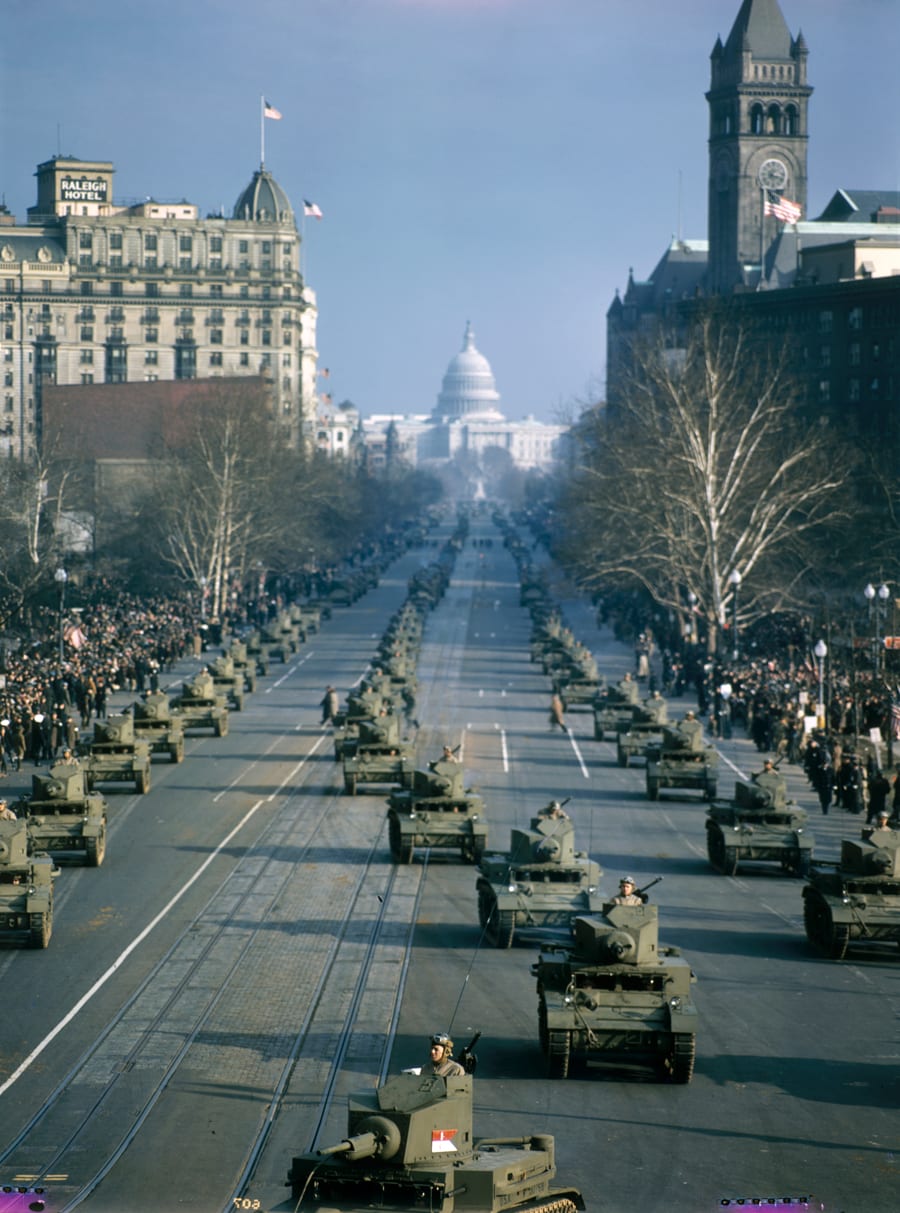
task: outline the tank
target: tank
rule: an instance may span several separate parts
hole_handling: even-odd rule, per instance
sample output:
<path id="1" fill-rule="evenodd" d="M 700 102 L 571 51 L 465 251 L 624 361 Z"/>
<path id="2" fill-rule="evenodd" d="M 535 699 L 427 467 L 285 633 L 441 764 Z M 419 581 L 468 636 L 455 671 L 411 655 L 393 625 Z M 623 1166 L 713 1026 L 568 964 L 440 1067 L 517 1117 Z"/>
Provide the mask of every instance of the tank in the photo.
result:
<path id="1" fill-rule="evenodd" d="M 704 743 L 701 724 L 698 720 L 686 719 L 674 726 L 664 725 L 661 745 L 648 745 L 646 752 L 646 794 L 649 799 L 657 800 L 661 788 L 699 789 L 707 801 L 714 801 L 717 791 L 718 755 L 713 746 Z"/>
<path id="2" fill-rule="evenodd" d="M 232 662 L 236 673 L 243 676 L 244 689 L 251 694 L 256 691 L 257 683 L 257 664 L 255 659 L 250 656 L 247 644 L 240 640 L 233 640 L 228 648 L 222 655 Z"/>
<path id="3" fill-rule="evenodd" d="M 633 758 L 646 759 L 648 749 L 652 746 L 661 746 L 663 739 L 662 726 L 668 722 L 668 706 L 665 700 L 657 693 L 645 700 L 643 704 L 633 707 L 631 721 L 618 729 L 616 737 L 617 762 L 620 767 L 628 768 Z"/>
<path id="4" fill-rule="evenodd" d="M 318 607 L 305 604 L 293 604 L 289 609 L 289 614 L 292 622 L 300 628 L 306 637 L 319 632 L 321 624 L 321 613 Z"/>
<path id="5" fill-rule="evenodd" d="M 263 641 L 261 632 L 257 630 L 248 633 L 243 640 L 249 660 L 255 663 L 256 672 L 263 677 L 268 676 L 270 665 L 270 658 L 268 648 Z"/>
<path id="6" fill-rule="evenodd" d="M 343 761 L 344 788 L 349 795 L 356 795 L 358 784 L 398 783 L 404 786 L 411 786 L 413 777 L 413 750 L 411 745 L 401 739 L 399 717 L 391 713 L 360 721 L 358 739 L 353 755 L 345 754 Z"/>
<path id="7" fill-rule="evenodd" d="M 171 701 L 171 707 L 183 724 L 186 731 L 211 728 L 216 736 L 225 736 L 229 730 L 229 715 L 225 696 L 218 693 L 212 676 L 206 671 L 201 671 L 191 680 L 183 684 L 182 693 Z"/>
<path id="8" fill-rule="evenodd" d="M 573 1061 L 621 1062 L 636 1061 L 656 1063 L 671 1082 L 685 1084 L 692 1079 L 695 1055 L 696 1009 L 691 998 L 691 986 L 696 979 L 679 949 L 658 944 L 658 907 L 651 905 L 610 905 L 602 915 L 575 918 L 573 944 L 543 950 L 532 971 L 536 978 L 539 1003 L 539 1037 L 550 1077 L 567 1078 Z"/>
<path id="9" fill-rule="evenodd" d="M 9 821 L 0 819 L 0 939 L 21 941 L 35 948 L 45 948 L 51 939 L 53 919 L 53 882 L 59 870 L 49 856 L 30 854 L 28 825 L 25 820 Z"/>
<path id="10" fill-rule="evenodd" d="M 207 669 L 219 693 L 224 694 L 230 707 L 239 712 L 243 710 L 244 694 L 244 677 L 242 672 L 236 669 L 233 661 L 228 656 L 219 656 L 207 665 Z"/>
<path id="11" fill-rule="evenodd" d="M 482 859 L 476 885 L 479 919 L 487 939 L 498 948 L 511 947 L 517 928 L 561 931 L 569 935 L 576 916 L 601 912 L 604 900 L 597 892 L 603 869 L 583 852 L 575 851 L 574 825 L 568 817 L 538 816 L 531 819 L 530 829 L 512 829 L 509 853 L 486 854 Z"/>
<path id="12" fill-rule="evenodd" d="M 136 790 L 143 795 L 149 792 L 151 784 L 150 744 L 135 735 L 134 720 L 130 713 L 113 715 L 104 720 L 96 720 L 88 756 L 83 765 L 86 786 L 90 791 L 100 782 L 134 782 Z"/>
<path id="13" fill-rule="evenodd" d="M 554 1137 L 538 1132 L 527 1137 L 474 1139 L 471 1076 L 446 1077 L 400 1073 L 375 1089 L 350 1095 L 347 1134 L 343 1141 L 315 1152 L 294 1156 L 287 1177 L 294 1213 L 377 1209 L 385 1211 L 419 1209 L 434 1213 L 492 1213 L 520 1209 L 533 1213 L 569 1213 L 586 1208 L 578 1189 L 552 1186 L 556 1173 Z"/>
<path id="14" fill-rule="evenodd" d="M 900 831 L 873 831 L 868 840 L 842 840 L 840 861 L 836 863 L 814 863 L 809 884 L 803 889 L 804 921 L 807 938 L 818 953 L 834 960 L 842 960 L 851 946 L 900 942 Z"/>
<path id="15" fill-rule="evenodd" d="M 616 736 L 621 728 L 629 726 L 634 717 L 635 710 L 639 704 L 640 689 L 638 684 L 629 677 L 621 680 L 613 686 L 601 688 L 600 692 L 594 699 L 592 705 L 594 720 L 594 740 L 602 741 L 605 736 Z"/>
<path id="16" fill-rule="evenodd" d="M 173 763 L 183 762 L 185 752 L 184 733 L 184 722 L 177 716 L 173 715 L 168 696 L 160 690 L 147 693 L 143 700 L 136 701 L 133 705 L 134 727 L 135 735 L 149 744 L 151 753 L 167 754 Z"/>
<path id="17" fill-rule="evenodd" d="M 87 866 L 98 867 L 105 857 L 107 834 L 107 804 L 103 796 L 86 788 L 85 773 L 80 763 L 64 763 L 53 764 L 47 773 L 33 774 L 31 795 L 17 802 L 13 807 L 18 817 L 26 820 L 32 853 L 49 855 L 53 858 L 80 858 Z"/>
<path id="18" fill-rule="evenodd" d="M 482 798 L 473 789 L 464 787 L 464 771 L 462 765 L 452 760 L 439 759 L 429 763 L 427 771 L 417 770 L 413 772 L 410 787 L 393 792 L 388 801 L 387 817 L 390 849 L 395 863 L 410 864 L 415 846 L 458 850 L 463 861 L 473 863 L 479 862 L 487 846 L 488 828 Z"/>
<path id="19" fill-rule="evenodd" d="M 352 691 L 348 696 L 346 707 L 335 719 L 336 726 L 333 739 L 335 761 L 340 761 L 355 754 L 359 739 L 359 725 L 364 720 L 371 720 L 377 717 L 383 708 L 391 709 L 391 695 L 367 679 L 357 691 Z M 389 679 L 385 683 L 389 688 Z"/>
<path id="20" fill-rule="evenodd" d="M 787 800 L 785 779 L 778 771 L 761 771 L 750 779 L 736 781 L 733 802 L 715 802 L 707 812 L 706 826 L 708 858 L 712 866 L 722 874 L 734 875 L 741 863 L 752 861 L 775 861 L 784 869 L 804 878 L 809 875 L 814 843 L 813 835 L 806 831 L 807 813 Z"/>

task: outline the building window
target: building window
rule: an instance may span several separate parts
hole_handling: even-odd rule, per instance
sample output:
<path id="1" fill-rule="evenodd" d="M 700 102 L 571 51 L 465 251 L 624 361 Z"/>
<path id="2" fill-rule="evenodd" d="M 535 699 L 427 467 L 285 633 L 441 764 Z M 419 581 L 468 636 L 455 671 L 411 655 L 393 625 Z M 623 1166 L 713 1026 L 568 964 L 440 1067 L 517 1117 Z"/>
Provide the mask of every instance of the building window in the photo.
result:
<path id="1" fill-rule="evenodd" d="M 122 282 L 110 282 L 110 295 L 114 297 L 120 297 L 124 294 Z"/>
<path id="2" fill-rule="evenodd" d="M 829 404 L 831 399 L 831 389 L 830 380 L 824 379 L 819 381 L 818 393 L 819 397 L 819 402 L 822 404 Z"/>
<path id="3" fill-rule="evenodd" d="M 144 246 L 146 251 L 157 251 L 158 247 L 158 237 L 154 234 L 147 234 L 144 239 Z"/>
<path id="4" fill-rule="evenodd" d="M 90 253 L 83 253 L 79 255 L 79 266 L 84 267 L 90 267 L 92 263 L 92 258 Z"/>
<path id="5" fill-rule="evenodd" d="M 223 344 L 223 330 L 219 329 L 212 329 L 210 332 L 210 344 Z"/>
<path id="6" fill-rule="evenodd" d="M 264 255 L 269 255 L 271 252 L 271 241 L 262 241 L 261 244 L 261 250 Z"/>
<path id="7" fill-rule="evenodd" d="M 158 261 L 156 255 L 147 255 L 144 260 L 144 266 L 145 270 L 152 270 L 154 271 L 158 269 Z"/>
<path id="8" fill-rule="evenodd" d="M 221 351 L 214 351 L 210 353 L 209 360 L 209 365 L 215 367 L 221 367 L 223 364 L 223 355 Z"/>
<path id="9" fill-rule="evenodd" d="M 851 309 L 848 315 L 848 325 L 851 330 L 858 331 L 862 329 L 863 325 L 863 312 L 862 308 L 857 306 Z"/>
<path id="10" fill-rule="evenodd" d="M 248 240 L 240 240 L 239 242 L 238 249 L 240 254 L 247 254 L 249 250 Z"/>
<path id="11" fill-rule="evenodd" d="M 7 371 L 4 376 L 4 386 L 8 387 L 12 387 L 14 384 L 14 379 L 12 371 Z"/>
<path id="12" fill-rule="evenodd" d="M 10 341 L 14 340 L 14 331 L 12 325 L 6 325 L 4 329 L 4 339 Z"/>
<path id="13" fill-rule="evenodd" d="M 80 340 L 83 342 L 91 342 L 94 338 L 94 331 L 92 326 L 82 326 L 80 332 Z"/>
<path id="14" fill-rule="evenodd" d="M 271 287 L 267 285 L 263 285 L 261 289 L 261 298 L 264 300 L 269 300 L 271 297 Z"/>
<path id="15" fill-rule="evenodd" d="M 824 368 L 829 368 L 831 365 L 831 347 L 827 345 L 823 345 L 820 350 L 820 366 Z"/>
<path id="16" fill-rule="evenodd" d="M 285 367 L 290 367 L 292 359 L 291 358 L 291 354 L 283 354 L 282 359 L 282 365 Z"/>
<path id="17" fill-rule="evenodd" d="M 92 365 L 94 360 L 94 352 L 90 349 L 84 349 L 80 351 L 80 360 L 81 364 Z"/>
<path id="18" fill-rule="evenodd" d="M 190 256 L 182 256 L 179 260 L 179 269 L 183 271 L 188 271 L 192 269 L 192 260 Z"/>
<path id="19" fill-rule="evenodd" d="M 192 297 L 192 283 L 180 283 L 179 290 L 180 297 L 185 298 Z"/>
<path id="20" fill-rule="evenodd" d="M 145 284 L 145 295 L 149 297 L 159 297 L 159 287 L 158 283 L 149 282 Z"/>
<path id="21" fill-rule="evenodd" d="M 860 345 L 859 342 L 852 342 L 849 346 L 849 364 L 855 367 L 860 365 L 861 357 Z"/>
<path id="22" fill-rule="evenodd" d="M 854 403 L 860 401 L 860 381 L 856 378 L 851 378 L 848 383 L 848 397 L 850 401 Z"/>
<path id="23" fill-rule="evenodd" d="M 830 310 L 824 310 L 819 312 L 819 333 L 831 333 L 833 330 L 833 312 Z"/>
<path id="24" fill-rule="evenodd" d="M 179 236 L 179 252 L 192 252 L 192 236 L 183 234 Z"/>
<path id="25" fill-rule="evenodd" d="M 270 330 L 263 330 L 261 334 L 261 342 L 263 346 L 270 346 L 272 342 L 271 341 L 272 335 Z"/>
<path id="26" fill-rule="evenodd" d="M 92 232 L 83 231 L 79 233 L 79 249 L 84 250 L 91 250 L 93 245 Z"/>
<path id="27" fill-rule="evenodd" d="M 81 295 L 93 295 L 93 282 L 82 282 L 80 285 L 80 291 Z"/>
<path id="28" fill-rule="evenodd" d="M 245 329 L 240 330 L 239 343 L 241 345 L 249 345 L 249 332 Z"/>
<path id="29" fill-rule="evenodd" d="M 223 298 L 223 288 L 222 284 L 211 284 L 209 289 L 211 298 Z"/>
<path id="30" fill-rule="evenodd" d="M 154 327 L 145 328 L 144 339 L 146 343 L 154 343 L 158 342 L 158 328 Z"/>
<path id="31" fill-rule="evenodd" d="M 175 353 L 175 380 L 192 379 L 196 378 L 196 346 L 191 342 L 182 341 L 176 344 Z"/>
<path id="32" fill-rule="evenodd" d="M 245 299 L 249 298 L 249 288 L 246 284 L 242 284 L 239 289 L 239 296 L 241 299 Z"/>
<path id="33" fill-rule="evenodd" d="M 290 346 L 292 342 L 292 336 L 290 331 L 283 331 L 283 345 Z"/>
<path id="34" fill-rule="evenodd" d="M 249 366 L 249 352 L 241 352 L 239 356 L 239 365 L 243 367 Z"/>
<path id="35" fill-rule="evenodd" d="M 223 249 L 223 241 L 221 236 L 211 236 L 209 242 L 209 248 L 211 253 L 221 253 Z"/>
<path id="36" fill-rule="evenodd" d="M 110 249 L 122 250 L 123 246 L 123 237 L 121 232 L 112 232 L 109 236 L 109 245 Z"/>
<path id="37" fill-rule="evenodd" d="M 878 362 L 880 359 L 880 346 L 877 342 L 872 345 L 871 356 L 873 362 Z"/>
<path id="38" fill-rule="evenodd" d="M 94 375 L 91 373 L 82 373 L 80 377 L 81 383 L 84 385 L 93 384 L 94 380 Z"/>
<path id="39" fill-rule="evenodd" d="M 158 365 L 158 350 L 149 350 L 145 352 L 144 361 L 146 365 Z"/>

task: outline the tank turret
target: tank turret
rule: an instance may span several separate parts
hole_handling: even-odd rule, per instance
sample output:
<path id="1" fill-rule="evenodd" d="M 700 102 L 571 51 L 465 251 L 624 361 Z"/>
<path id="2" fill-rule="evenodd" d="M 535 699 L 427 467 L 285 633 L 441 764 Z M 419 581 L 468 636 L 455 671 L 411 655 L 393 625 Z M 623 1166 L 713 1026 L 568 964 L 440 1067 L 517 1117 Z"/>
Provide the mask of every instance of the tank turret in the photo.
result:
<path id="1" fill-rule="evenodd" d="M 694 1073 L 696 1014 L 689 989 L 695 978 L 678 949 L 659 944 L 657 907 L 644 904 L 632 906 L 608 903 L 601 914 L 575 918 L 573 944 L 542 951 L 532 971 L 536 978 L 539 1001 L 539 1035 L 551 1077 L 567 1078 L 572 1055 L 587 1061 L 643 1059 L 661 1064 L 672 1082 L 688 1083 Z"/>
<path id="2" fill-rule="evenodd" d="M 526 1206 L 534 1213 L 572 1213 L 585 1207 L 580 1191 L 550 1186 L 556 1174 L 554 1138 L 545 1134 L 477 1141 L 473 1136 L 472 1077 L 402 1074 L 391 1078 L 381 1087 L 350 1096 L 347 1135 L 341 1142 L 293 1158 L 287 1180 L 297 1210 L 378 1208 L 384 1210 L 419 1208 L 435 1213 L 456 1208 L 460 1193 L 467 1193 L 465 1208 L 472 1213 L 492 1213 Z"/>
<path id="3" fill-rule="evenodd" d="M 570 937 L 573 922 L 577 916 L 599 911 L 604 903 L 598 892 L 602 868 L 583 853 L 575 850 L 573 822 L 564 815 L 555 817 L 542 814 L 532 818 L 530 830 L 516 828 L 511 831 L 509 852 L 505 854 L 488 854 L 483 857 L 476 886 L 479 920 L 488 940 L 499 948 L 511 947 L 517 928 L 542 932 L 543 937 Z"/>
<path id="4" fill-rule="evenodd" d="M 868 840 L 843 840 L 838 864 L 818 863 L 813 865 L 809 883 L 804 889 L 804 923 L 808 940 L 820 954 L 835 960 L 843 959 L 850 944 L 900 943 L 900 831 L 875 831 Z"/>
<path id="5" fill-rule="evenodd" d="M 29 827 L 25 819 L 19 820 L 0 820 L 0 938 L 21 940 L 36 948 L 46 948 L 52 933 L 53 905 L 53 880 L 59 871 L 48 856 L 32 854 L 29 839 Z"/>
<path id="6" fill-rule="evenodd" d="M 107 804 L 101 793 L 89 791 L 86 769 L 77 762 L 62 761 L 53 765 L 47 773 L 33 774 L 31 796 L 15 804 L 16 815 L 26 818 L 32 853 L 47 854 L 55 859 L 72 858 L 79 852 L 88 866 L 96 867 L 102 864 L 105 856 L 107 833 Z"/>
<path id="7" fill-rule="evenodd" d="M 807 813 L 787 799 L 785 778 L 768 763 L 765 769 L 748 779 L 736 780 L 733 802 L 717 801 L 710 806 L 706 818 L 707 851 L 710 864 L 722 874 L 733 875 L 743 861 L 777 861 L 784 870 L 805 877 L 809 874 L 814 846 L 814 836 L 806 830 Z"/>
<path id="8" fill-rule="evenodd" d="M 184 759 L 184 735 L 183 722 L 178 718 L 173 716 L 169 698 L 163 691 L 157 690 L 148 693 L 143 700 L 136 701 L 133 705 L 134 725 L 136 736 L 148 742 L 152 753 L 166 753 L 176 764 Z"/>

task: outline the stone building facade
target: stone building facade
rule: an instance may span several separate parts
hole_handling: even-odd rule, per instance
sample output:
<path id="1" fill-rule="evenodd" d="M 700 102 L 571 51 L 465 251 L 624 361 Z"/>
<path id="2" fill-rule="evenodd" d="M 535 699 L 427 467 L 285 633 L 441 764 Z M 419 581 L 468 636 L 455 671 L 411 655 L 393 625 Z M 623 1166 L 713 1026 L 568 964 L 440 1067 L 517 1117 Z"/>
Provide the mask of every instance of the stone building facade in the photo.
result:
<path id="1" fill-rule="evenodd" d="M 201 217 L 198 206 L 188 202 L 164 203 L 150 199 L 134 204 L 115 203 L 113 163 L 56 157 L 37 167 L 37 201 L 23 226 L 4 210 L 0 219 L 0 453 L 24 458 L 41 442 L 42 392 L 49 385 L 114 384 L 243 376 L 264 377 L 270 389 L 273 417 L 287 446 L 300 444 L 305 406 L 316 398 L 316 299 L 300 275 L 300 236 L 290 201 L 262 165 L 239 196 L 232 214 Z"/>

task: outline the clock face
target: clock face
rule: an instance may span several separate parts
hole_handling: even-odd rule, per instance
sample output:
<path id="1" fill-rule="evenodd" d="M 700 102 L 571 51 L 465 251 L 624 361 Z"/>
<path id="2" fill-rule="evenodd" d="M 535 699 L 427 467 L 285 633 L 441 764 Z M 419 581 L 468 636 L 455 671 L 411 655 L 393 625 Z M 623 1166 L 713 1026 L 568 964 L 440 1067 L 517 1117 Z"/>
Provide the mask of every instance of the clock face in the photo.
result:
<path id="1" fill-rule="evenodd" d="M 758 172 L 758 181 L 761 188 L 773 190 L 783 190 L 787 184 L 789 175 L 786 165 L 778 159 L 770 158 L 763 162 Z"/>

